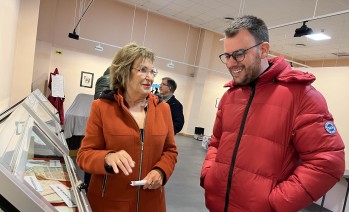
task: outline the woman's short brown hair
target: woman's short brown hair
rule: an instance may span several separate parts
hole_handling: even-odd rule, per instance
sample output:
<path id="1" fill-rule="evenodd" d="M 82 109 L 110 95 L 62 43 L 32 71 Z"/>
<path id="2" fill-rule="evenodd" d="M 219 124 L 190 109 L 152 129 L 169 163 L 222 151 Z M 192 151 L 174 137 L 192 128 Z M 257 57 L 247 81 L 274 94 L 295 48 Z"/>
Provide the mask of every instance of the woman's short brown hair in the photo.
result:
<path id="1" fill-rule="evenodd" d="M 143 61 L 147 59 L 153 62 L 155 58 L 154 54 L 151 50 L 144 47 L 140 47 L 135 43 L 129 43 L 120 49 L 116 54 L 114 58 L 110 67 L 110 86 L 112 90 L 116 90 L 118 88 L 124 90 L 126 86 L 126 84 L 129 80 L 130 74 L 132 70 L 132 67 L 135 61 L 139 59 Z"/>

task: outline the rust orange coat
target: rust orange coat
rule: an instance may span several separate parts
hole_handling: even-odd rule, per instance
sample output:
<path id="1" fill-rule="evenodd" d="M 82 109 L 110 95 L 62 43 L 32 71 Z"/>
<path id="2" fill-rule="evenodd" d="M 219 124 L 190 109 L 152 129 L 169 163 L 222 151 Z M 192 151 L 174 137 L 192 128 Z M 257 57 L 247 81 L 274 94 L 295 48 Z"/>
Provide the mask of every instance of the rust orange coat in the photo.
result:
<path id="1" fill-rule="evenodd" d="M 93 101 L 90 114 L 86 128 L 86 132 L 77 156 L 77 164 L 85 171 L 92 174 L 88 192 L 88 198 L 93 211 L 135 211 L 138 204 L 140 212 L 152 211 L 153 212 L 161 212 L 166 211 L 164 185 L 158 189 L 154 190 L 144 189 L 141 187 L 131 187 L 130 182 L 136 180 L 142 180 L 153 168 L 160 168 L 164 174 L 164 184 L 167 182 L 173 171 L 177 160 L 177 149 L 175 143 L 173 126 L 169 106 L 164 102 L 159 102 L 158 98 L 150 93 L 147 99 L 148 103 L 144 131 L 143 155 L 141 161 L 141 151 L 142 147 L 141 143 L 140 130 L 135 120 L 125 105 L 122 92 L 120 91 L 116 94 L 112 93 L 105 99 L 99 99 Z M 111 174 L 107 173 L 104 167 L 104 158 L 108 152 L 123 150 L 129 153 L 132 158 L 136 163 L 131 174 L 128 177 L 121 172 L 117 174 Z M 137 199 L 139 191 L 139 202 Z"/>

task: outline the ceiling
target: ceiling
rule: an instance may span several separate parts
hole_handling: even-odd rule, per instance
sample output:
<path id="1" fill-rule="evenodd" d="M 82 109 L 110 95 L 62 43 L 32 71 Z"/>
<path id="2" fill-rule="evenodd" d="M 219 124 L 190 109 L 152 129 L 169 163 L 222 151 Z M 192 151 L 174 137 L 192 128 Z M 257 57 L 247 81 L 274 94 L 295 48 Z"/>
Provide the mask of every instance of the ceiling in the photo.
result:
<path id="1" fill-rule="evenodd" d="M 118 0 L 121 2 L 140 8 L 174 19 L 187 23 L 193 26 L 209 30 L 223 35 L 224 30 L 229 23 L 224 17 L 236 18 L 241 15 L 254 15 L 263 19 L 266 23 L 269 29 L 270 41 L 272 51 L 280 53 L 302 61 L 335 59 L 340 58 L 349 58 L 349 56 L 339 57 L 332 53 L 346 53 L 349 55 L 349 0 L 265 0 L 261 1 L 253 0 L 152 0 Z M 307 24 L 315 33 L 323 31 L 328 35 L 333 39 L 321 41 L 314 41 L 304 37 L 293 37 L 295 29 L 300 27 L 303 20 L 310 20 Z"/>

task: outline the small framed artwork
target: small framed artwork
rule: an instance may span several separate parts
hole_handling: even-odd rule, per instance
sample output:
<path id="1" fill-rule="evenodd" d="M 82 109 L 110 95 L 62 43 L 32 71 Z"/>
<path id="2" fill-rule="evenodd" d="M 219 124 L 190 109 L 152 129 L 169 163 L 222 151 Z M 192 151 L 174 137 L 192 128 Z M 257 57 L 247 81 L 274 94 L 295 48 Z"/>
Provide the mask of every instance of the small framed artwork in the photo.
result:
<path id="1" fill-rule="evenodd" d="M 93 87 L 93 83 L 94 73 L 86 72 L 83 71 L 81 72 L 80 87 L 84 87 L 91 88 Z"/>

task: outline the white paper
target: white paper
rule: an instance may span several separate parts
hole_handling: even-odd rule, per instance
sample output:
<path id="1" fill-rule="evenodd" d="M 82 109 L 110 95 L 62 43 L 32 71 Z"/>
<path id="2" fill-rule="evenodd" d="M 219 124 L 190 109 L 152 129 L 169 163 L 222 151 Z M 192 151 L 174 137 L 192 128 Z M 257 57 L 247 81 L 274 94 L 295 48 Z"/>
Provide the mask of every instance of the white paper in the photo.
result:
<path id="1" fill-rule="evenodd" d="M 64 98 L 64 79 L 62 75 L 61 75 L 55 74 L 57 75 L 51 75 L 52 77 L 52 81 L 51 86 L 52 96 L 55 97 L 59 97 Z"/>
<path id="2" fill-rule="evenodd" d="M 40 183 L 35 176 L 24 176 L 24 180 L 30 184 L 36 191 L 41 192 L 43 191 L 43 189 Z"/>
<path id="3" fill-rule="evenodd" d="M 73 200 L 71 195 L 70 191 L 68 191 L 64 185 L 60 184 L 56 184 L 54 185 L 50 185 L 53 190 L 62 198 L 69 208 L 70 207 L 76 207 L 76 205 Z"/>
<path id="4" fill-rule="evenodd" d="M 140 181 L 131 181 L 131 184 L 129 185 L 134 186 L 141 186 L 145 185 L 146 181 L 147 180 L 142 180 Z"/>
<path id="5" fill-rule="evenodd" d="M 52 167 L 62 167 L 60 160 L 50 160 L 50 162 L 49 166 Z"/>

